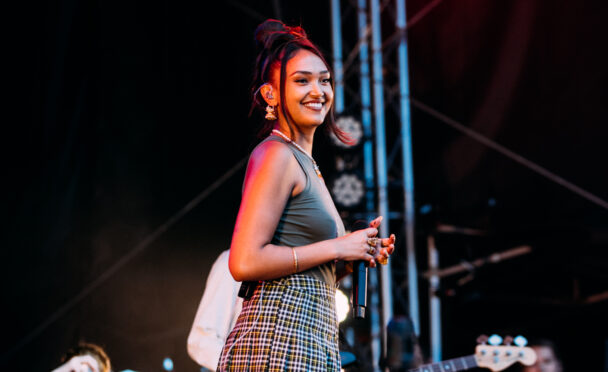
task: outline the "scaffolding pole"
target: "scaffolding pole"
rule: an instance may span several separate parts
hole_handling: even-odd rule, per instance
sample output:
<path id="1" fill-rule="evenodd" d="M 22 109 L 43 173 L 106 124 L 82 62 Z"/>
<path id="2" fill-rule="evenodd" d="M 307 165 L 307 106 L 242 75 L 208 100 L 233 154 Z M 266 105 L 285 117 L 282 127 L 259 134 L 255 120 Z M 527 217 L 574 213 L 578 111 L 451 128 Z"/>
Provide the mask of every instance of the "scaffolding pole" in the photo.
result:
<path id="1" fill-rule="evenodd" d="M 361 118 L 364 135 L 363 151 L 364 161 L 365 193 L 366 212 L 370 220 L 375 210 L 374 189 L 373 145 L 372 129 L 371 98 L 369 56 L 367 4 L 367 0 L 358 0 L 358 6 L 357 10 L 358 18 L 358 36 L 360 71 Z"/>
<path id="2" fill-rule="evenodd" d="M 360 71 L 361 116 L 364 135 L 364 141 L 363 145 L 366 207 L 367 220 L 371 220 L 375 217 L 374 182 L 373 147 L 372 126 L 371 99 L 371 87 L 370 82 L 368 30 L 367 4 L 367 0 L 358 0 L 357 12 L 358 24 L 358 36 Z M 383 354 L 382 350 L 382 335 L 381 318 L 379 313 L 378 284 L 378 273 L 374 270 L 369 272 L 370 311 L 367 313 L 370 314 L 371 343 L 370 347 L 372 364 L 374 371 L 379 371 L 379 362 Z"/>
<path id="3" fill-rule="evenodd" d="M 415 214 L 413 162 L 411 136 L 411 117 L 409 96 L 410 96 L 407 40 L 406 35 L 406 13 L 405 0 L 397 0 L 396 30 L 401 34 L 398 49 L 399 92 L 403 172 L 404 210 L 404 217 L 406 245 L 406 263 L 408 279 L 409 313 L 416 335 L 420 335 L 420 330 L 418 284 L 415 245 Z"/>
<path id="4" fill-rule="evenodd" d="M 332 36 L 333 52 L 333 67 L 335 76 L 334 79 L 335 83 L 334 104 L 335 113 L 339 115 L 344 111 L 344 80 L 343 73 L 342 50 L 341 14 L 340 9 L 340 0 L 332 0 L 331 3 Z"/>
<path id="5" fill-rule="evenodd" d="M 389 236 L 389 215 L 388 188 L 386 157 L 385 123 L 384 110 L 383 80 L 382 67 L 383 60 L 382 49 L 382 42 L 380 10 L 379 0 L 371 0 L 372 49 L 373 59 L 373 85 L 375 132 L 376 172 L 378 207 L 378 214 L 384 217 L 379 229 L 379 236 L 384 237 Z M 387 326 L 392 316 L 391 277 L 391 260 L 385 265 L 379 265 L 377 271 L 381 278 L 381 296 L 382 300 L 381 325 L 382 358 L 386 358 L 387 332 Z M 373 361 L 376 366 L 379 361 Z"/>

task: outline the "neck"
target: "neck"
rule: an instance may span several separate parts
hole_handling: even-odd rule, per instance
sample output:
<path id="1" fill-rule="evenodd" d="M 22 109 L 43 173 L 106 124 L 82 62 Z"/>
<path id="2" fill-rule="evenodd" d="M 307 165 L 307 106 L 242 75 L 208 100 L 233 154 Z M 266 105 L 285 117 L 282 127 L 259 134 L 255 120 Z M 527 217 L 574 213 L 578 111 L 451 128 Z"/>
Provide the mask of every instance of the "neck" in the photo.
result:
<path id="1" fill-rule="evenodd" d="M 300 146 L 310 154 L 312 154 L 313 143 L 315 130 L 315 127 L 305 130 L 303 130 L 296 126 L 293 132 L 293 136 L 292 140 Z M 277 123 L 273 129 L 277 129 L 287 136 L 291 138 L 292 135 L 289 128 L 287 124 L 280 125 L 282 124 Z"/>

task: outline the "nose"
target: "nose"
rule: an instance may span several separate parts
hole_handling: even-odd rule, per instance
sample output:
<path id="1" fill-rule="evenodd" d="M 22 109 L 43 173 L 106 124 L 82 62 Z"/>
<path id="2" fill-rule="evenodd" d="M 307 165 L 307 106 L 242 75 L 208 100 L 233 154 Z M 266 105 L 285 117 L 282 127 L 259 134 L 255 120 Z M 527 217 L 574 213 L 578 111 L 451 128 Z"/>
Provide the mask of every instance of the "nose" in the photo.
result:
<path id="1" fill-rule="evenodd" d="M 313 82 L 311 86 L 311 90 L 310 95 L 313 97 L 319 97 L 323 96 L 323 92 L 321 87 L 319 83 L 317 82 Z"/>

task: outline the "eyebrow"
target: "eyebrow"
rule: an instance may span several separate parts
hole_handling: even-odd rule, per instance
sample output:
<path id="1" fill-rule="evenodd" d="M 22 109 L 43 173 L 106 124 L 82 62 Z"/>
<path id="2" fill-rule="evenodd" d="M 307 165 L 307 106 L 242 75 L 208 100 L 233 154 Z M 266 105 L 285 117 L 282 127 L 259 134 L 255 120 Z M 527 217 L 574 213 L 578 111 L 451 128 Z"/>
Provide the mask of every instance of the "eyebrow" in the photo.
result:
<path id="1" fill-rule="evenodd" d="M 308 75 L 312 75 L 313 73 L 309 71 L 305 71 L 299 70 L 294 72 L 289 76 L 292 76 L 298 74 L 298 73 Z M 329 72 L 328 70 L 327 70 L 320 71 L 319 75 L 328 74 L 329 74 Z"/>

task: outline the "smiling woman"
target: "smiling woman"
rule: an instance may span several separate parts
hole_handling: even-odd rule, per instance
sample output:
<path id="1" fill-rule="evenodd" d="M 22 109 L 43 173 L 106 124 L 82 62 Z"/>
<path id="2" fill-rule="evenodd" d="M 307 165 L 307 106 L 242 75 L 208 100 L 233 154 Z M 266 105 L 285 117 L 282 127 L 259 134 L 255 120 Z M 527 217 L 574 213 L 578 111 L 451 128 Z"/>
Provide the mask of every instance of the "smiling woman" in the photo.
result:
<path id="1" fill-rule="evenodd" d="M 394 249 L 394 237 L 376 240 L 380 218 L 371 222 L 370 227 L 347 234 L 312 154 L 314 133 L 321 125 L 345 142 L 349 138 L 335 126 L 332 112 L 333 92 L 330 67 L 301 27 L 289 27 L 277 20 L 267 20 L 256 29 L 256 38 L 259 48 L 252 87 L 254 106 L 267 114 L 260 135 L 267 137 L 252 151 L 245 176 L 242 198 L 231 243 L 229 262 L 230 271 L 235 280 L 245 282 L 240 293 L 246 293 L 241 312 L 222 350 L 218 370 L 340 371 L 338 328 L 335 306 L 336 281 L 347 273 L 345 262 L 363 260 L 374 268 L 377 259 L 385 259 Z"/>
<path id="2" fill-rule="evenodd" d="M 283 89 L 286 93 L 284 104 L 285 109 L 280 111 L 279 115 L 287 118 L 301 126 L 306 125 L 318 126 L 322 124 L 333 103 L 333 93 L 330 74 L 323 60 L 318 55 L 303 49 L 296 52 L 287 65 L 286 73 L 287 77 Z M 268 94 L 273 90 L 271 84 L 263 84 L 261 93 L 269 105 L 276 106 L 278 102 L 276 98 L 268 98 Z M 274 69 L 273 81 L 280 81 L 278 69 Z M 279 92 L 283 91 L 279 87 Z"/>

